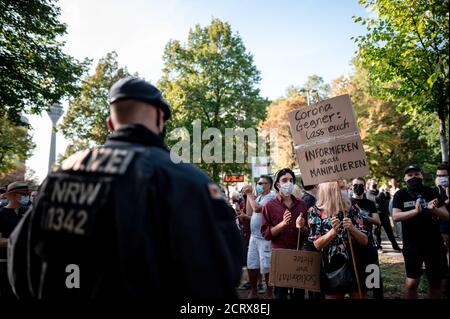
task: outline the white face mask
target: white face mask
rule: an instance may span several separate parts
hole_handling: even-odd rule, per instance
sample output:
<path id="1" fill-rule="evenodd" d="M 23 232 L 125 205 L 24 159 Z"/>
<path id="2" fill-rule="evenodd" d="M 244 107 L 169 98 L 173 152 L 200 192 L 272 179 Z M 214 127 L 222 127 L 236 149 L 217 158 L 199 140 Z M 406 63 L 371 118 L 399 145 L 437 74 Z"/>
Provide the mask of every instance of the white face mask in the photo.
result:
<path id="1" fill-rule="evenodd" d="M 284 196 L 288 196 L 292 194 L 293 188 L 294 186 L 292 182 L 287 182 L 285 183 L 280 183 L 280 191 Z"/>
<path id="2" fill-rule="evenodd" d="M 439 176 L 441 177 L 438 177 L 438 181 L 439 185 L 445 187 L 449 185 L 449 181 L 448 177 L 443 176 Z"/>

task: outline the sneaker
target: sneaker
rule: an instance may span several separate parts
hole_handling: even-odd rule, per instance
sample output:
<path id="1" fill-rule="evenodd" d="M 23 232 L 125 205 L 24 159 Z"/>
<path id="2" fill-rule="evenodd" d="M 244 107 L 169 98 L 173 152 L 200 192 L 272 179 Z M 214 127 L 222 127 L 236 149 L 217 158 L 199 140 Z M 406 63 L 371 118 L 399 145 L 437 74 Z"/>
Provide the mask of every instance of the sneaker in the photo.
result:
<path id="1" fill-rule="evenodd" d="M 258 284 L 258 286 L 257 290 L 258 294 L 262 294 L 266 292 L 266 288 L 264 284 L 263 283 L 259 283 L 261 284 Z"/>
<path id="2" fill-rule="evenodd" d="M 251 284 L 250 282 L 246 282 L 244 283 L 240 286 L 237 288 L 240 290 L 249 290 L 251 288 Z"/>

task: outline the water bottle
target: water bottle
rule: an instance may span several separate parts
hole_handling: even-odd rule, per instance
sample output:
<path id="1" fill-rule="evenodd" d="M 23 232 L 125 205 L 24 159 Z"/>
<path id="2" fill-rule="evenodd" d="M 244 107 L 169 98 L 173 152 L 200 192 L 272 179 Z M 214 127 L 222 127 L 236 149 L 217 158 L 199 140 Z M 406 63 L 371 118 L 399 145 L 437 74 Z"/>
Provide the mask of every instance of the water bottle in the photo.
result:
<path id="1" fill-rule="evenodd" d="M 418 199 L 422 209 L 423 210 L 427 208 L 427 204 L 422 194 L 418 194 L 417 197 L 418 195 Z"/>

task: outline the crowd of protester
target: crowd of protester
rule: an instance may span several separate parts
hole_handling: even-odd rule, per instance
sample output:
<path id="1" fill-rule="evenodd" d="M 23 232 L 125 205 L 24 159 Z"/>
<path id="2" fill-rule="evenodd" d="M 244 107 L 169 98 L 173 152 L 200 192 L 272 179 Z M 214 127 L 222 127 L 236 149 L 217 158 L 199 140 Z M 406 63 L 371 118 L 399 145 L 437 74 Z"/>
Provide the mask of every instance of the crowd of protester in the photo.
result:
<path id="1" fill-rule="evenodd" d="M 428 284 L 428 298 L 448 298 L 449 243 L 448 236 L 449 211 L 448 176 L 448 163 L 443 163 L 437 166 L 435 176 L 435 185 L 424 186 L 424 173 L 420 167 L 413 165 L 406 167 L 402 179 L 406 187 L 400 188 L 399 178 L 391 177 L 386 184 L 379 186 L 375 178 L 366 180 L 362 177 L 355 178 L 350 182 L 343 181 L 310 185 L 304 185 L 303 181 L 297 181 L 294 172 L 286 167 L 274 175 L 273 190 L 258 185 L 272 185 L 272 176 L 260 176 L 255 189 L 250 185 L 245 185 L 236 197 L 240 198 L 237 220 L 242 221 L 257 219 L 261 229 L 253 229 L 252 233 L 262 234 L 265 245 L 270 242 L 271 249 L 284 248 L 320 252 L 322 257 L 321 268 L 321 293 L 310 292 L 306 295 L 304 290 L 274 287 L 273 297 L 279 299 L 315 299 L 362 298 L 385 299 L 383 284 L 385 280 L 382 275 L 384 266 L 380 263 L 379 254 L 386 252 L 403 255 L 405 274 L 405 298 L 413 299 L 418 297 L 418 287 L 421 276 L 426 273 Z M 262 270 L 251 263 L 246 263 L 252 288 L 248 298 L 256 298 L 255 275 L 250 273 L 261 271 L 265 276 L 271 271 L 266 268 Z M 370 273 L 365 270 L 368 265 L 376 265 L 381 268 L 379 282 L 371 287 L 366 286 L 366 278 Z M 392 249 L 382 246 L 383 236 L 382 229 L 391 245 Z M 265 249 L 262 254 L 265 266 L 271 262 L 266 259 L 271 254 Z M 250 258 L 254 258 L 252 249 L 244 252 Z M 260 205 L 245 205 L 249 201 Z M 269 293 L 263 298 L 271 298 Z M 269 195 L 274 198 L 265 200 Z M 303 238 L 299 243 L 296 238 Z M 241 289 L 246 289 L 245 282 Z M 296 181 L 300 187 L 297 191 Z"/>
<path id="2" fill-rule="evenodd" d="M 248 184 L 231 194 L 230 201 L 236 213 L 236 224 L 242 236 L 247 281 L 238 288 L 249 291 L 247 297 L 251 299 L 265 298 L 270 299 L 306 299 L 371 298 L 384 299 L 383 285 L 384 279 L 382 275 L 376 288 L 368 288 L 365 284 L 367 264 L 382 267 L 378 255 L 387 249 L 382 246 L 382 229 L 392 246 L 391 253 L 402 253 L 406 275 L 405 298 L 417 298 L 420 278 L 424 273 L 428 278 L 429 298 L 448 298 L 449 242 L 448 232 L 449 190 L 448 163 L 437 165 L 435 176 L 435 185 L 426 186 L 423 182 L 424 174 L 420 167 L 412 165 L 405 168 L 403 179 L 406 187 L 400 188 L 399 178 L 393 177 L 389 179 L 389 185 L 379 185 L 375 179 L 354 178 L 349 184 L 345 181 L 323 183 L 318 185 L 304 185 L 289 168 L 282 169 L 273 176 L 263 174 L 252 184 Z M 302 289 L 291 289 L 283 287 L 272 287 L 269 281 L 272 250 L 280 248 L 319 252 L 321 256 L 321 293 L 306 292 Z M 8 238 L 39 193 L 31 189 L 26 182 L 17 181 L 0 188 L 0 297 L 14 297 L 7 275 L 7 257 Z"/>

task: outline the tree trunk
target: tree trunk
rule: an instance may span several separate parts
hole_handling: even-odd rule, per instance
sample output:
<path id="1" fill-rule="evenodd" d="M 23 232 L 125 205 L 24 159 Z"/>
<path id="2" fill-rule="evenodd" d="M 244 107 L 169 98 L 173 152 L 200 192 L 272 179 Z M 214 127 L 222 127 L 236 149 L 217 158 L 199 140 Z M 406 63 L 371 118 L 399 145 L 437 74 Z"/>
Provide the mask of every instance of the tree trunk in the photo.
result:
<path id="1" fill-rule="evenodd" d="M 439 118 L 440 122 L 440 128 L 439 137 L 441 150 L 442 160 L 444 162 L 448 162 L 449 156 L 449 151 L 447 138 L 446 133 L 446 125 L 444 108 L 445 108 L 443 101 L 439 104 L 438 113 Z"/>

